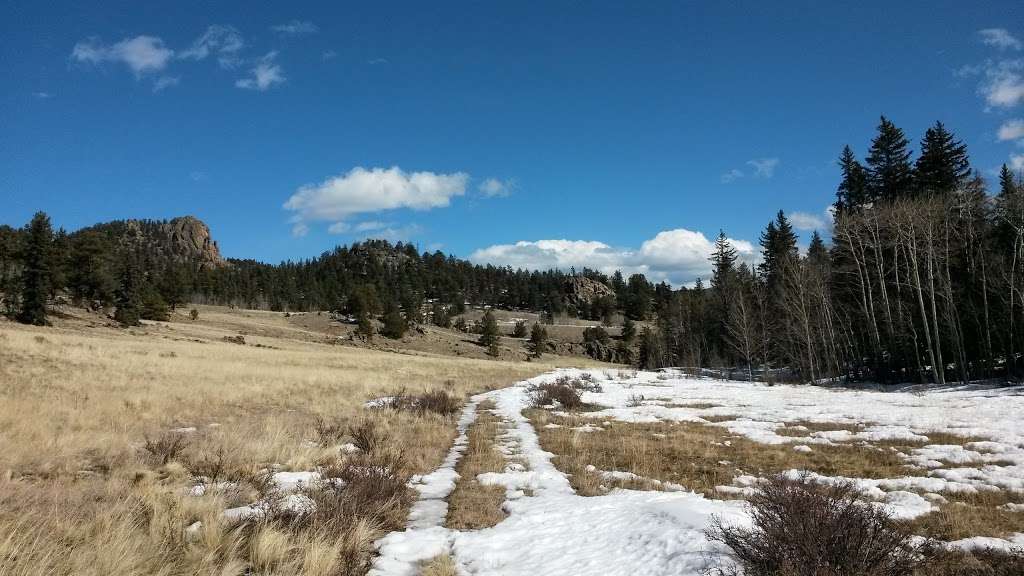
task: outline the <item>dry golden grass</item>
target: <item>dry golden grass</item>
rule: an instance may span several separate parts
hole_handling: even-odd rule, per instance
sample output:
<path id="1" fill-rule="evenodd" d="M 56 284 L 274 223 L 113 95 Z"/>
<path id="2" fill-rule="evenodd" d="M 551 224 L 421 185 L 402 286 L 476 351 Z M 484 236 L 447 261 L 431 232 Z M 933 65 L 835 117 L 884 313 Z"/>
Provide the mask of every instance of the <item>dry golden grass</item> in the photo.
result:
<path id="1" fill-rule="evenodd" d="M 458 396 L 510 384 L 553 367 L 556 357 L 537 363 L 512 363 L 409 354 L 396 354 L 324 344 L 324 335 L 290 325 L 281 314 L 202 307 L 196 323 L 180 312 L 172 321 L 126 331 L 105 326 L 102 319 L 58 320 L 55 327 L 37 329 L 0 321 L 0 497 L 0 576 L 56 574 L 239 574 L 250 568 L 257 574 L 286 573 L 360 574 L 372 552 L 372 542 L 395 520 L 393 511 L 384 518 L 355 518 L 342 533 L 323 534 L 311 528 L 270 521 L 266 526 L 234 528 L 219 516 L 224 507 L 248 503 L 266 490 L 263 469 L 304 470 L 341 464 L 346 425 L 372 419 L 389 446 L 401 448 L 403 473 L 424 473 L 439 465 L 454 436 L 454 418 L 363 409 L 366 400 L 400 388 L 414 392 L 440 388 Z M 239 484 L 237 490 L 195 497 L 183 495 L 197 475 L 218 475 Z M 341 434 L 327 441 L 316 425 L 327 420 L 336 424 Z M 225 342 L 223 337 L 244 333 L 246 346 Z M 185 528 L 199 520 L 202 528 L 186 535 Z"/>
<path id="2" fill-rule="evenodd" d="M 458 574 L 454 560 L 448 555 L 441 555 L 432 559 L 424 565 L 420 572 L 420 576 L 455 576 Z"/>
<path id="3" fill-rule="evenodd" d="M 794 451 L 792 445 L 766 445 L 732 435 L 725 428 L 694 423 L 665 423 L 649 424 L 614 422 L 597 432 L 578 432 L 571 429 L 588 423 L 588 419 L 558 417 L 536 409 L 529 414 L 538 430 L 543 448 L 559 455 L 555 463 L 573 475 L 572 482 L 583 484 L 577 491 L 591 494 L 600 493 L 592 474 L 586 473 L 585 467 L 590 464 L 601 470 L 630 472 L 646 478 L 672 482 L 716 498 L 722 498 L 724 494 L 715 490 L 716 486 L 731 484 L 735 476 L 742 474 L 765 476 L 794 468 L 812 470 L 830 476 L 877 478 L 921 474 L 920 470 L 908 467 L 896 452 L 857 445 L 815 445 L 810 453 Z M 559 424 L 560 428 L 544 428 L 548 422 Z"/>
<path id="4" fill-rule="evenodd" d="M 1013 512 L 1001 507 L 1008 503 L 1024 503 L 1024 495 L 1000 491 L 985 491 L 975 494 L 943 494 L 949 502 L 939 505 L 939 510 L 917 518 L 910 522 L 913 531 L 918 534 L 943 540 L 955 540 L 976 536 L 1006 537 L 1024 529 L 1024 512 Z"/>
<path id="5" fill-rule="evenodd" d="M 505 498 L 505 490 L 502 486 L 484 485 L 477 481 L 477 475 L 488 472 L 503 472 L 506 464 L 506 457 L 496 449 L 497 439 L 503 427 L 503 420 L 490 412 L 496 407 L 490 401 L 479 404 L 477 419 L 467 432 L 468 442 L 467 449 L 456 468 L 460 478 L 448 499 L 447 527 L 460 530 L 472 530 L 495 526 L 507 516 L 502 509 Z"/>

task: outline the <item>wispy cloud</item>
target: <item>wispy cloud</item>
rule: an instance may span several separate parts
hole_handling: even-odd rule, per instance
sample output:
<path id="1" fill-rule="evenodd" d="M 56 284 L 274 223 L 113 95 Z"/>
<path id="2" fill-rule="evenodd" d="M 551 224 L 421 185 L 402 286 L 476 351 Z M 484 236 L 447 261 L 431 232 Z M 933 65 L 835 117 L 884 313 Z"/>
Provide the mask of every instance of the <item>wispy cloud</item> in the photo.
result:
<path id="1" fill-rule="evenodd" d="M 406 172 L 397 167 L 368 169 L 357 167 L 344 174 L 330 178 L 319 184 L 303 186 L 296 191 L 283 206 L 287 210 L 294 212 L 291 223 L 305 227 L 307 222 L 320 221 L 334 222 L 333 226 L 338 225 L 337 230 L 349 230 L 338 223 L 358 214 L 368 214 L 397 209 L 429 210 L 448 206 L 452 198 L 464 195 L 470 176 L 461 172 L 446 174 L 430 172 Z"/>
<path id="2" fill-rule="evenodd" d="M 238 30 L 231 26 L 221 25 L 210 25 L 202 35 L 193 42 L 189 48 L 180 52 L 178 57 L 182 59 L 203 60 L 212 55 L 216 55 L 219 65 L 224 68 L 234 68 L 242 63 L 240 53 L 245 44 L 242 36 Z"/>
<path id="3" fill-rule="evenodd" d="M 1006 49 L 1019 50 L 1023 47 L 1021 41 L 1014 36 L 1007 30 L 1003 28 L 986 28 L 978 31 L 982 43 L 1001 49 Z"/>
<path id="4" fill-rule="evenodd" d="M 747 161 L 746 164 L 750 166 L 754 169 L 754 177 L 768 179 L 772 178 L 779 163 L 779 158 L 767 158 L 755 159 Z"/>
<path id="5" fill-rule="evenodd" d="M 312 34 L 318 32 L 319 28 L 313 23 L 309 21 L 293 20 L 287 23 L 272 26 L 271 30 L 280 34 L 298 36 Z"/>
<path id="6" fill-rule="evenodd" d="M 286 81 L 283 68 L 276 62 L 277 52 L 273 50 L 258 60 L 256 64 L 250 71 L 250 77 L 239 79 L 235 82 L 235 86 L 240 88 L 261 91 L 265 91 L 274 86 Z"/>
<path id="7" fill-rule="evenodd" d="M 48 99 L 52 98 L 52 94 L 44 91 L 38 91 L 32 93 L 33 97 L 42 100 Z"/>
<path id="8" fill-rule="evenodd" d="M 96 65 L 104 63 L 121 63 L 130 68 L 137 77 L 145 74 L 163 70 L 174 54 L 173 50 L 165 46 L 163 40 L 158 37 L 141 35 L 133 38 L 123 40 L 113 45 L 104 45 L 94 38 L 77 43 L 72 50 L 71 58 L 76 61 Z"/>
<path id="9" fill-rule="evenodd" d="M 373 65 L 388 64 L 389 60 L 385 58 L 374 58 L 367 61 L 368 64 Z"/>
<path id="10" fill-rule="evenodd" d="M 153 92 L 160 92 L 167 88 L 175 86 L 180 83 L 180 77 L 174 77 L 164 76 L 157 79 L 154 83 L 153 88 Z"/>
<path id="11" fill-rule="evenodd" d="M 789 214 L 789 221 L 795 229 L 803 231 L 812 231 L 816 230 L 821 231 L 828 229 L 831 218 L 830 208 L 826 208 L 821 215 L 799 211 Z"/>
<path id="12" fill-rule="evenodd" d="M 333 50 L 327 50 L 322 53 L 321 56 L 322 61 L 328 61 L 333 59 L 337 57 L 338 53 Z"/>
<path id="13" fill-rule="evenodd" d="M 722 183 L 730 183 L 735 181 L 740 178 L 744 177 L 744 172 L 738 169 L 734 168 L 722 174 L 720 178 Z"/>
<path id="14" fill-rule="evenodd" d="M 478 184 L 478 189 L 480 193 L 489 198 L 500 197 L 506 197 L 510 195 L 516 184 L 514 179 L 504 180 L 493 178 L 489 178 Z"/>
<path id="15" fill-rule="evenodd" d="M 1024 171 L 1024 154 L 1011 154 L 1009 164 L 1009 168 L 1016 172 Z"/>

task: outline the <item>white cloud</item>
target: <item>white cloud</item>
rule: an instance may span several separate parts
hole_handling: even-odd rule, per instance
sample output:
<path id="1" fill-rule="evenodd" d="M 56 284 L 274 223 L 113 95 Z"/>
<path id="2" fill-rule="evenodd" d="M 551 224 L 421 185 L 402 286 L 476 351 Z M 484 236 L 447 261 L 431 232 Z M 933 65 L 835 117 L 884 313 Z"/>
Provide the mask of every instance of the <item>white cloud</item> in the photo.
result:
<path id="1" fill-rule="evenodd" d="M 1010 141 L 1024 138 L 1024 120 L 1018 119 L 1013 119 L 1005 122 L 998 130 L 998 141 Z"/>
<path id="2" fill-rule="evenodd" d="M 488 178 L 478 186 L 478 190 L 486 197 L 505 197 L 509 195 L 515 186 L 515 180 L 508 180 L 504 181 L 494 178 Z"/>
<path id="3" fill-rule="evenodd" d="M 965 66 L 956 71 L 956 75 L 961 77 L 982 76 L 978 91 L 985 99 L 989 106 L 1008 108 L 1012 107 L 1024 101 L 1024 78 L 1022 74 L 1024 70 L 1024 59 L 1007 59 L 996 61 L 989 60 L 979 65 L 973 65 Z"/>
<path id="4" fill-rule="evenodd" d="M 211 25 L 200 37 L 195 40 L 189 48 L 179 53 L 178 57 L 182 59 L 203 60 L 212 54 L 216 55 L 220 65 L 225 68 L 234 68 L 242 62 L 239 53 L 244 46 L 244 41 L 238 30 L 231 26 Z"/>
<path id="5" fill-rule="evenodd" d="M 709 259 L 715 244 L 702 233 L 685 229 L 661 231 L 655 237 L 644 242 L 638 250 L 615 248 L 599 241 L 573 240 L 562 239 L 556 240 L 520 241 L 513 244 L 495 245 L 477 250 L 469 258 L 475 262 L 529 269 L 562 269 L 590 267 L 609 274 L 620 269 L 624 274 L 643 273 L 654 281 L 665 280 L 677 285 L 691 282 L 698 277 L 708 277 L 712 268 Z M 743 261 L 754 262 L 757 252 L 749 241 L 730 239 Z"/>
<path id="6" fill-rule="evenodd" d="M 285 24 L 276 25 L 271 27 L 272 30 L 281 34 L 290 35 L 304 35 L 316 33 L 319 29 L 314 23 L 307 21 L 292 20 L 292 21 Z"/>
<path id="7" fill-rule="evenodd" d="M 72 50 L 71 58 L 80 62 L 98 65 L 107 62 L 124 63 L 138 76 L 151 72 L 163 70 L 175 52 L 165 46 L 161 38 L 142 35 L 130 39 L 126 39 L 112 45 L 103 45 L 92 39 L 77 43 Z"/>
<path id="8" fill-rule="evenodd" d="M 277 51 L 272 51 L 262 57 L 250 71 L 251 77 L 237 80 L 234 86 L 245 89 L 251 89 L 259 91 L 265 91 L 277 84 L 285 82 L 285 78 L 282 67 L 276 63 Z"/>
<path id="9" fill-rule="evenodd" d="M 1024 171 L 1024 154 L 1011 154 L 1009 168 L 1015 172 L 1019 172 Z"/>
<path id="10" fill-rule="evenodd" d="M 737 169 L 732 169 L 727 172 L 721 175 L 721 182 L 726 183 L 730 183 L 744 176 L 744 174 L 741 170 Z"/>
<path id="11" fill-rule="evenodd" d="M 773 177 L 775 170 L 779 163 L 779 158 L 763 158 L 761 159 L 755 159 L 747 161 L 746 164 L 754 168 L 754 177 L 769 179 Z"/>
<path id="12" fill-rule="evenodd" d="M 154 81 L 153 92 L 159 92 L 167 88 L 178 85 L 180 82 L 180 77 L 175 77 L 163 76 Z"/>
<path id="13" fill-rule="evenodd" d="M 48 99 L 52 97 L 52 94 L 43 91 L 39 91 L 37 92 L 33 92 L 32 94 L 35 98 L 43 100 Z"/>
<path id="14" fill-rule="evenodd" d="M 797 211 L 790 214 L 789 219 L 794 228 L 804 231 L 825 230 L 827 226 L 826 220 L 822 217 L 811 213 Z M 829 215 L 828 208 L 824 214 Z"/>
<path id="15" fill-rule="evenodd" d="M 357 167 L 342 175 L 330 178 L 319 184 L 300 187 L 288 200 L 283 207 L 294 212 L 293 223 L 302 223 L 312 221 L 327 221 L 340 222 L 351 216 L 405 208 L 416 210 L 425 210 L 449 206 L 452 197 L 464 195 L 469 176 L 465 173 L 439 174 L 431 172 L 406 172 L 397 167 L 368 169 Z"/>
<path id="16" fill-rule="evenodd" d="M 338 53 L 333 50 L 327 50 L 322 53 L 321 56 L 322 61 L 328 61 L 333 59 L 337 57 Z"/>
<path id="17" fill-rule="evenodd" d="M 1000 49 L 1007 49 L 1020 50 L 1023 44 L 1007 30 L 1003 28 L 989 28 L 980 30 L 978 33 L 984 44 L 996 47 Z"/>

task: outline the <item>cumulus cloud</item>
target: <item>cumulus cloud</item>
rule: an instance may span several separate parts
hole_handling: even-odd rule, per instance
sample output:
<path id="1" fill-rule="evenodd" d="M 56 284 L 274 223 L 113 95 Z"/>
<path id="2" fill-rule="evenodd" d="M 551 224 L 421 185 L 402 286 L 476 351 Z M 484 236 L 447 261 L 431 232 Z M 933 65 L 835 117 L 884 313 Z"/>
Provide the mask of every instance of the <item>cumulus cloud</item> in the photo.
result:
<path id="1" fill-rule="evenodd" d="M 262 57 L 250 71 L 250 77 L 239 79 L 235 82 L 235 86 L 240 88 L 261 91 L 265 91 L 277 84 L 283 83 L 286 80 L 283 69 L 280 65 L 276 63 L 277 51 L 272 51 Z"/>
<path id="2" fill-rule="evenodd" d="M 416 210 L 426 210 L 448 206 L 453 197 L 464 195 L 469 178 L 465 173 L 440 174 L 431 172 L 406 172 L 397 167 L 367 169 L 357 166 L 345 174 L 330 178 L 319 184 L 303 186 L 289 198 L 283 207 L 294 212 L 293 223 L 303 223 L 311 221 L 329 221 L 340 222 L 356 214 L 366 214 L 404 208 Z"/>
<path id="3" fill-rule="evenodd" d="M 287 23 L 273 26 L 270 28 L 275 32 L 286 35 L 306 35 L 316 33 L 319 29 L 314 23 L 307 21 L 293 20 Z"/>
<path id="4" fill-rule="evenodd" d="M 821 216 L 810 213 L 797 211 L 792 213 L 788 216 L 791 223 L 795 229 L 803 231 L 824 230 L 827 226 L 826 220 Z M 828 210 L 826 210 L 825 215 L 829 215 Z"/>
<path id="5" fill-rule="evenodd" d="M 512 189 L 516 186 L 514 180 L 507 180 L 503 181 L 495 178 L 489 178 L 480 183 L 478 189 L 485 197 L 505 197 L 511 194 Z"/>
<path id="6" fill-rule="evenodd" d="M 234 68 L 242 62 L 239 53 L 244 46 L 244 40 L 238 30 L 231 26 L 217 25 L 211 25 L 200 37 L 195 40 L 189 48 L 179 53 L 178 57 L 182 59 L 203 60 L 212 55 L 216 55 L 219 63 L 223 68 Z"/>
<path id="7" fill-rule="evenodd" d="M 1001 49 L 1007 49 L 1020 50 L 1023 44 L 1007 30 L 1003 28 L 990 28 L 977 31 L 983 43 Z"/>
<path id="8" fill-rule="evenodd" d="M 469 257 L 474 262 L 528 269 L 562 269 L 590 267 L 609 274 L 619 269 L 625 274 L 642 273 L 655 281 L 665 280 L 677 285 L 690 283 L 698 277 L 708 278 L 711 268 L 709 259 L 715 244 L 700 232 L 683 229 L 661 231 L 654 237 L 642 243 L 639 249 L 615 248 L 601 241 L 557 239 L 552 240 L 520 241 L 513 244 L 495 245 L 477 250 Z M 729 239 L 743 261 L 753 262 L 757 251 L 749 241 Z"/>
<path id="9" fill-rule="evenodd" d="M 1024 154 L 1011 154 L 1010 159 L 1009 168 L 1016 172 L 1024 171 Z"/>
<path id="10" fill-rule="evenodd" d="M 174 54 L 173 50 L 165 46 L 163 40 L 157 37 L 141 35 L 133 38 L 123 40 L 113 45 L 103 45 L 95 39 L 91 39 L 77 43 L 72 50 L 71 58 L 79 62 L 97 65 L 108 62 L 125 64 L 138 76 L 148 73 L 163 70 Z"/>
<path id="11" fill-rule="evenodd" d="M 981 76 L 977 92 L 982 96 L 990 107 L 1004 108 L 1010 108 L 1024 101 L 1024 59 L 1005 59 L 996 61 L 989 60 L 979 65 L 970 65 L 962 67 L 956 71 L 956 75 L 962 77 Z"/>
<path id="12" fill-rule="evenodd" d="M 998 141 L 1011 141 L 1024 138 L 1024 120 L 1018 119 L 1013 119 L 1007 121 L 1001 125 L 998 131 Z"/>
<path id="13" fill-rule="evenodd" d="M 779 158 L 763 158 L 750 160 L 746 164 L 753 168 L 755 177 L 768 179 L 773 177 L 775 170 L 779 163 Z"/>

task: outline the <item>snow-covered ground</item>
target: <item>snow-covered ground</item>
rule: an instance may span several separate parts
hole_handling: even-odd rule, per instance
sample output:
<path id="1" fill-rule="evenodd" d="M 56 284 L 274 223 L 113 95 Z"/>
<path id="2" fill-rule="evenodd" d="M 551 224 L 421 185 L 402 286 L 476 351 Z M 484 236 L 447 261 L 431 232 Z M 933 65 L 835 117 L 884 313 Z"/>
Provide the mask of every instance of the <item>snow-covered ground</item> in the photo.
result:
<path id="1" fill-rule="evenodd" d="M 463 435 L 440 470 L 415 482 L 423 497 L 407 530 L 389 534 L 378 542 L 380 555 L 370 573 L 379 576 L 417 574 L 420 562 L 444 553 L 452 555 L 461 574 L 520 575 L 697 575 L 719 552 L 702 534 L 713 514 L 722 517 L 726 523 L 748 523 L 742 501 L 709 499 L 691 492 L 615 490 L 598 497 L 576 496 L 566 476 L 552 465 L 552 454 L 542 451 L 536 432 L 522 413 L 529 404 L 527 385 L 583 372 L 564 369 L 512 387 L 475 396 L 459 424 L 462 433 L 471 422 L 480 401 L 494 400 L 496 413 L 512 426 L 501 439 L 504 451 L 514 458 L 504 473 L 480 475 L 479 481 L 506 487 L 506 519 L 492 528 L 475 531 L 452 531 L 442 526 L 447 504 L 443 502 L 458 476 L 453 469 L 465 445 Z M 892 439 L 917 441 L 921 446 L 905 454 L 908 464 L 927 470 L 927 475 L 877 480 L 853 479 L 893 513 L 906 518 L 929 512 L 944 492 L 990 490 L 1024 492 L 1024 390 L 1012 388 L 952 387 L 926 392 L 880 392 L 691 379 L 678 374 L 589 371 L 603 385 L 602 393 L 585 392 L 584 401 L 604 408 L 586 414 L 600 420 L 615 419 L 634 422 L 691 421 L 726 427 L 731 433 L 767 444 L 791 443 L 800 451 L 813 450 L 815 445 Z M 823 430 L 795 436 L 777 434 L 777 430 L 802 421 L 846 425 L 843 430 Z M 940 431 L 985 439 L 964 445 L 928 444 L 928 434 Z M 1024 545 L 1024 533 L 1009 539 L 970 539 L 953 544 L 959 547 Z M 758 480 L 752 477 L 737 477 L 732 488 L 743 491 Z M 819 482 L 834 482 L 842 479 L 815 475 Z M 713 405 L 705 409 L 680 405 Z"/>

